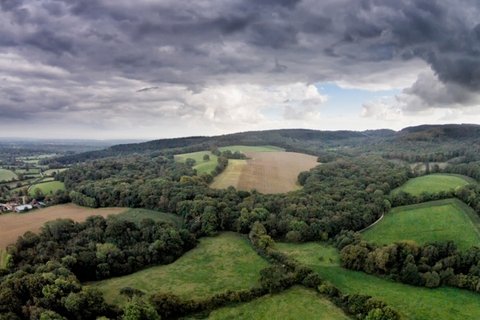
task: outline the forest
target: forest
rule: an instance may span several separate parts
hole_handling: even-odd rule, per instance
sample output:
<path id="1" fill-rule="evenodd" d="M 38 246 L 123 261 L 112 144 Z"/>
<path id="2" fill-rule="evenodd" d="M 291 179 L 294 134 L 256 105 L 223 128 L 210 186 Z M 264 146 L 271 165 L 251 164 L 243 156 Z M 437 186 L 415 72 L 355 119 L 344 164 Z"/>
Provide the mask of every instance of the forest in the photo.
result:
<path id="1" fill-rule="evenodd" d="M 407 284 L 431 288 L 446 286 L 480 292 L 480 247 L 473 247 L 465 251 L 459 250 L 453 242 L 439 242 L 420 245 L 409 241 L 380 245 L 364 241 L 360 232 L 385 215 L 394 207 L 456 197 L 480 214 L 480 187 L 475 183 L 453 190 L 415 195 L 404 192 L 391 192 L 419 174 L 401 161 L 443 161 L 454 159 L 443 168 L 432 168 L 432 171 L 465 175 L 476 180 L 480 177 L 480 161 L 469 153 L 475 149 L 466 145 L 479 130 L 468 126 L 462 130 L 453 130 L 449 127 L 413 129 L 398 133 L 386 132 L 371 132 L 370 137 L 344 132 L 315 134 L 308 131 L 269 132 L 258 136 L 259 144 L 269 137 L 283 140 L 278 145 L 293 149 L 293 139 L 306 139 L 297 145 L 324 160 L 319 166 L 298 175 L 299 190 L 283 194 L 262 194 L 256 191 L 239 191 L 231 187 L 217 191 L 208 187 L 215 173 L 228 165 L 228 159 L 245 158 L 241 153 L 221 152 L 215 149 L 230 138 L 222 136 L 212 145 L 208 138 L 193 138 L 122 146 L 55 159 L 70 166 L 55 177 L 65 184 L 66 188 L 52 197 L 59 202 L 71 201 L 76 204 L 93 208 L 106 207 L 142 208 L 175 214 L 183 221 L 181 226 L 149 219 L 134 222 L 111 217 L 90 217 L 84 222 L 61 220 L 46 223 L 39 233 L 28 232 L 7 248 L 9 258 L 6 267 L 0 270 L 0 319 L 95 319 L 99 317 L 114 319 L 174 319 L 184 316 L 207 313 L 222 306 L 247 302 L 270 293 L 278 293 L 297 285 L 311 288 L 355 319 L 401 319 L 395 307 L 366 295 L 346 294 L 309 268 L 276 249 L 276 242 L 298 243 L 319 241 L 333 245 L 340 250 L 341 265 L 345 268 L 360 271 Z M 259 285 L 248 290 L 228 291 L 200 300 L 186 299 L 161 291 L 146 298 L 139 289 L 125 287 L 119 292 L 129 299 L 123 307 L 107 303 L 100 292 L 84 284 L 90 282 L 131 274 L 152 266 L 170 264 L 195 247 L 200 238 L 213 236 L 226 231 L 231 231 L 246 235 L 257 253 L 269 262 L 269 266 L 261 271 Z M 213 174 L 197 174 L 191 162 L 181 163 L 174 160 L 173 154 L 191 152 L 204 143 L 218 154 L 218 166 Z M 412 158 L 408 146 L 413 141 L 427 147 Z M 245 133 L 231 138 L 248 139 L 256 135 Z M 314 146 L 309 142 L 324 138 L 328 139 Z M 405 142 L 391 146 L 389 138 Z"/>

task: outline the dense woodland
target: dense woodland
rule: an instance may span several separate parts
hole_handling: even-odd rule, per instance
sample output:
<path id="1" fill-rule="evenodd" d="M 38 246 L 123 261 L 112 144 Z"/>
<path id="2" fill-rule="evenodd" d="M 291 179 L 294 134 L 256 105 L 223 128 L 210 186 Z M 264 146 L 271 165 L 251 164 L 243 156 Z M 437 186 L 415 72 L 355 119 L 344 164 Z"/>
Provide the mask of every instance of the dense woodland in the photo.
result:
<path id="1" fill-rule="evenodd" d="M 56 159 L 59 163 L 72 164 L 71 168 L 55 177 L 66 184 L 68 192 L 61 192 L 52 197 L 58 202 L 71 201 L 80 205 L 92 207 L 118 206 L 150 209 L 173 213 L 183 218 L 183 227 L 147 220 L 137 223 L 111 218 L 92 217 L 83 223 L 61 220 L 46 224 L 39 234 L 27 233 L 8 249 L 10 257 L 7 269 L 0 270 L 0 319 L 95 319 L 100 316 L 129 319 L 167 319 L 206 311 L 232 303 L 249 301 L 270 292 L 278 292 L 297 284 L 311 287 L 332 301 L 352 317 L 360 319 L 399 319 L 394 307 L 366 296 L 344 294 L 310 270 L 275 250 L 274 240 L 301 242 L 318 240 L 331 242 L 341 249 L 342 264 L 347 268 L 358 270 L 417 286 L 435 287 L 446 285 L 480 292 L 480 249 L 476 247 L 462 253 L 451 243 L 434 243 L 421 246 L 409 243 L 398 243 L 385 246 L 377 246 L 363 241 L 357 232 L 368 226 L 394 206 L 424 202 L 430 200 L 457 197 L 480 214 L 480 186 L 470 185 L 455 191 L 414 196 L 400 192 L 390 196 L 390 191 L 404 183 L 415 174 L 404 162 L 431 161 L 449 161 L 445 172 L 464 174 L 478 180 L 480 176 L 480 164 L 477 153 L 479 126 L 428 127 L 408 128 L 398 133 L 386 130 L 359 133 L 345 132 L 319 132 L 308 130 L 285 130 L 230 135 L 213 138 L 202 137 L 162 140 L 140 144 L 115 146 L 103 151 L 95 151 Z M 195 246 L 199 237 L 214 235 L 222 231 L 233 231 L 248 234 L 254 248 L 270 262 L 271 266 L 261 272 L 260 286 L 244 291 L 228 292 L 202 300 L 184 300 L 172 295 L 159 293 L 146 300 L 135 289 L 125 288 L 121 291 L 130 301 L 121 308 L 108 305 L 97 291 L 83 287 L 82 282 L 109 278 L 132 273 L 149 266 L 170 263 Z M 213 177 L 207 174 L 197 175 L 190 162 L 184 164 L 173 161 L 173 154 L 214 148 L 233 143 L 254 145 L 274 144 L 292 151 L 301 151 L 316 155 L 323 164 L 299 175 L 301 190 L 280 195 L 265 195 L 254 191 L 214 190 L 207 187 Z M 229 158 L 243 157 L 239 154 L 219 154 L 219 166 L 225 168 Z"/>

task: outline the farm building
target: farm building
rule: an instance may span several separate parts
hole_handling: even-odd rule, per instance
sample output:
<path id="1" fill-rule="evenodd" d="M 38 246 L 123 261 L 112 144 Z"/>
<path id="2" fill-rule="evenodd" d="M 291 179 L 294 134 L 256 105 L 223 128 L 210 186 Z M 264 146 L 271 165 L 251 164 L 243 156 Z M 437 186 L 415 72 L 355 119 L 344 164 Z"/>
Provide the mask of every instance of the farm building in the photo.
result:
<path id="1" fill-rule="evenodd" d="M 28 211 L 33 209 L 33 206 L 29 204 L 25 204 L 27 205 L 20 205 L 15 207 L 15 211 L 18 213 Z"/>

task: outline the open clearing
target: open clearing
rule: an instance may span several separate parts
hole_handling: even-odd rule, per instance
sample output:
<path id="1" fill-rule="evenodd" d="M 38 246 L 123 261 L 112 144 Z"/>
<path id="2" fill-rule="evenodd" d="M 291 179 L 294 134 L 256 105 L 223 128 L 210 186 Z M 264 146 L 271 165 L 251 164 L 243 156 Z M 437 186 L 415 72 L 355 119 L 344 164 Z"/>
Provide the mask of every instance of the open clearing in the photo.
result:
<path id="1" fill-rule="evenodd" d="M 437 193 L 443 191 L 447 191 L 454 190 L 458 188 L 469 184 L 476 183 L 473 179 L 466 176 L 453 174 L 431 174 L 411 179 L 401 186 L 397 188 L 392 191 L 394 193 L 402 191 L 409 193 L 413 195 L 419 195 L 424 192 L 431 193 Z"/>
<path id="2" fill-rule="evenodd" d="M 289 254 L 300 262 L 310 267 L 320 274 L 322 278 L 329 281 L 346 293 L 358 293 L 370 295 L 384 301 L 401 313 L 404 319 L 422 320 L 429 319 L 445 320 L 460 319 L 480 319 L 480 311 L 479 294 L 469 291 L 446 287 L 431 289 L 420 287 L 415 287 L 383 279 L 360 272 L 348 270 L 339 266 L 339 257 L 335 248 L 318 243 L 294 244 L 278 243 L 277 247 L 282 251 Z"/>
<path id="3" fill-rule="evenodd" d="M 233 152 L 238 151 L 242 153 L 255 152 L 274 152 L 285 151 L 285 149 L 279 147 L 273 146 L 254 146 L 234 145 L 230 145 L 232 146 L 220 147 L 219 149 L 221 152 L 229 150 Z"/>
<path id="4" fill-rule="evenodd" d="M 5 169 L 0 168 L 0 181 L 9 181 L 13 179 L 17 179 L 18 178 L 16 174 L 13 171 Z"/>
<path id="5" fill-rule="evenodd" d="M 61 190 L 65 190 L 65 186 L 63 182 L 57 181 L 46 181 L 48 182 L 43 182 L 36 184 L 31 185 L 29 188 L 29 192 L 30 196 L 35 196 L 35 192 L 38 188 L 44 195 L 54 194 L 56 191 Z"/>
<path id="6" fill-rule="evenodd" d="M 176 161 L 184 163 L 188 158 L 194 159 L 196 161 L 196 165 L 192 168 L 196 169 L 198 174 L 206 173 L 208 174 L 212 172 L 215 168 L 217 164 L 217 156 L 213 155 L 210 151 L 200 151 L 198 152 L 188 153 L 175 155 L 174 157 Z M 209 155 L 210 159 L 208 160 L 203 160 L 204 155 Z"/>
<path id="7" fill-rule="evenodd" d="M 397 207 L 393 209 L 377 224 L 363 233 L 363 239 L 379 244 L 387 244 L 403 240 L 412 240 L 420 244 L 437 241 L 446 241 L 450 240 L 456 243 L 459 248 L 463 249 L 467 249 L 473 246 L 480 246 L 480 219 L 472 209 L 457 199 L 447 199 L 445 200 L 427 202 L 415 205 Z"/>
<path id="8" fill-rule="evenodd" d="M 212 312 L 208 319 L 251 319 L 268 320 L 273 319 L 292 320 L 301 319 L 324 320 L 345 320 L 350 319 L 344 312 L 329 301 L 312 290 L 301 287 L 293 287 L 293 288 L 275 295 L 270 295 L 259 298 L 248 303 L 241 304 L 237 306 L 221 308 Z"/>
<path id="9" fill-rule="evenodd" d="M 83 221 L 88 217 L 94 215 L 100 215 L 105 217 L 111 214 L 117 214 L 125 210 L 125 208 L 105 208 L 95 209 L 82 207 L 72 204 L 67 204 L 63 205 L 58 205 L 37 210 L 26 213 L 13 213 L 0 215 L 0 249 L 4 249 L 7 245 L 15 242 L 19 236 L 28 231 L 38 232 L 45 222 L 58 219 L 71 219 L 75 221 Z"/>
<path id="10" fill-rule="evenodd" d="M 92 283 L 90 285 L 97 288 L 103 293 L 106 300 L 111 303 L 123 303 L 125 298 L 119 294 L 119 290 L 124 287 L 132 287 L 143 291 L 147 294 L 159 292 L 170 292 L 184 298 L 204 298 L 210 295 L 230 290 L 250 289 L 258 284 L 260 270 L 269 264 L 255 252 L 246 238 L 236 233 L 227 232 L 214 237 L 202 238 L 196 248 L 188 252 L 171 264 L 153 267 L 125 276 Z"/>
<path id="11" fill-rule="evenodd" d="M 272 151 L 270 152 L 245 152 L 249 159 L 245 160 L 230 161 L 224 172 L 217 176 L 211 186 L 212 188 L 223 189 L 232 186 L 240 190 L 248 191 L 255 189 L 262 193 L 283 193 L 295 190 L 300 188 L 297 182 L 298 173 L 306 171 L 318 165 L 317 157 L 300 153 Z"/>
<path id="12" fill-rule="evenodd" d="M 151 219 L 155 221 L 159 221 L 166 222 L 170 223 L 174 225 L 181 226 L 183 225 L 183 218 L 179 216 L 169 213 L 167 213 L 151 210 L 135 208 L 130 208 L 123 212 L 116 215 L 117 218 L 130 221 L 136 223 L 140 222 L 144 219 Z"/>

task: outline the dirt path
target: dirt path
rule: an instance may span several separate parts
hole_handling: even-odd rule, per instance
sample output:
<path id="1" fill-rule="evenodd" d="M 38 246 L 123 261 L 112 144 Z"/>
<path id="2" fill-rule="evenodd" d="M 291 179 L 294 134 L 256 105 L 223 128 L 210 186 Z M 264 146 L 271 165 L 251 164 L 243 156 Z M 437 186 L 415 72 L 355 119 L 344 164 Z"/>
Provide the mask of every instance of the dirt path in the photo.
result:
<path id="1" fill-rule="evenodd" d="M 107 208 L 95 209 L 82 207 L 72 204 L 66 204 L 64 205 L 59 205 L 33 211 L 32 212 L 19 214 L 15 213 L 0 215 L 0 249 L 4 249 L 7 245 L 15 242 L 19 236 L 23 235 L 26 231 L 39 231 L 41 227 L 45 222 L 62 218 L 68 218 L 77 221 L 83 221 L 88 217 L 94 215 L 100 215 L 105 217 L 112 214 L 117 214 L 127 210 L 124 208 Z"/>

